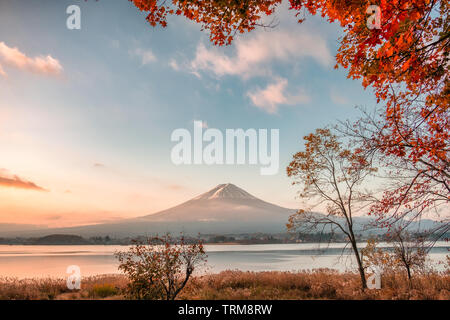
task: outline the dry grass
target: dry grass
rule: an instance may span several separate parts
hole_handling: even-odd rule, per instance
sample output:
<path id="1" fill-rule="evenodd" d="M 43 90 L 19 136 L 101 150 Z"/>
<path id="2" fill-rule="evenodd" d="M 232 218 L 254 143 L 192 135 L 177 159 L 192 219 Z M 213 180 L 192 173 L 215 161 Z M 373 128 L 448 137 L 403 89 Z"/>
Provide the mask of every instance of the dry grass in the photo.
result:
<path id="1" fill-rule="evenodd" d="M 0 278 L 0 299 L 5 300 L 5 299 L 26 300 L 47 300 L 55 299 L 60 294 L 69 291 L 64 280 L 56 279 L 28 279 L 6 278 Z"/>
<path id="2" fill-rule="evenodd" d="M 312 299 L 446 299 L 450 299 L 450 274 L 438 273 L 432 273 L 415 277 L 411 287 L 403 275 L 387 275 L 382 278 L 382 290 L 361 290 L 359 274 L 351 273 L 338 273 L 334 271 L 325 269 L 306 272 L 253 272 L 227 271 L 193 279 L 179 297 L 185 299 Z"/>
<path id="3" fill-rule="evenodd" d="M 28 300 L 79 299 L 96 299 L 105 298 L 113 296 L 120 298 L 128 282 L 126 277 L 119 275 L 102 275 L 98 276 L 88 277 L 82 279 L 80 290 L 68 290 L 65 279 L 54 279 L 50 278 L 42 279 L 28 279 L 6 278 L 0 278 L 0 300 Z"/>
<path id="4" fill-rule="evenodd" d="M 431 273 L 424 275 L 415 275 L 411 287 L 403 275 L 383 275 L 382 280 L 382 290 L 360 290 L 359 275 L 352 273 L 338 273 L 334 271 L 325 269 L 312 271 L 294 272 L 257 272 L 225 271 L 220 273 L 196 277 L 191 280 L 178 298 L 183 299 L 299 299 L 440 299 L 450 300 L 450 273 Z M 65 279 L 30 279 L 0 278 L 0 299 L 124 299 L 124 295 L 128 281 L 125 276 L 117 275 L 104 275 L 92 277 L 83 278 L 81 290 L 73 291 L 67 290 Z"/>

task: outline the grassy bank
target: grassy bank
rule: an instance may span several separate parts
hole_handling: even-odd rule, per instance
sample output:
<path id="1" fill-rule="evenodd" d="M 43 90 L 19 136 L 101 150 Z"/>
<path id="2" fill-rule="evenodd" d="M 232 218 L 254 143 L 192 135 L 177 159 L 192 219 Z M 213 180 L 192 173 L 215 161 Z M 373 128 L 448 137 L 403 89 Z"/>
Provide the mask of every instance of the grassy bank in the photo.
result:
<path id="1" fill-rule="evenodd" d="M 339 273 L 328 270 L 319 270 L 310 272 L 256 272 L 226 271 L 216 274 L 195 277 L 189 282 L 184 291 L 180 294 L 179 299 L 308 299 L 450 299 L 450 273 L 432 273 L 424 275 L 415 275 L 411 285 L 403 275 L 386 275 L 382 277 L 382 290 L 360 290 L 359 275 L 352 273 Z M 0 299 L 124 299 L 128 281 L 124 276 L 118 275 L 82 278 L 82 290 L 74 291 L 67 290 L 65 279 L 28 279 L 0 278 Z"/>

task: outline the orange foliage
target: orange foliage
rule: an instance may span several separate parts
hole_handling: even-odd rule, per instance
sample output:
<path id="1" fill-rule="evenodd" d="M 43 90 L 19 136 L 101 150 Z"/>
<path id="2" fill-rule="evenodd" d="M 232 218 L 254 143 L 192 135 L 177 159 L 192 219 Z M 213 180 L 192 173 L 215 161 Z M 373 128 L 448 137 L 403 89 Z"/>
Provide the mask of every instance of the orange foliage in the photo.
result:
<path id="1" fill-rule="evenodd" d="M 283 0 L 251 0 L 247 1 L 231 0 L 174 0 L 170 1 L 146 0 L 131 0 L 140 11 L 148 12 L 146 19 L 153 26 L 159 25 L 163 27 L 167 27 L 167 15 L 181 15 L 193 21 L 202 25 L 202 29 L 210 30 L 210 40 L 217 45 L 223 45 L 230 44 L 237 32 L 242 33 L 250 31 L 259 25 L 259 22 L 263 15 L 271 15 L 276 7 Z"/>

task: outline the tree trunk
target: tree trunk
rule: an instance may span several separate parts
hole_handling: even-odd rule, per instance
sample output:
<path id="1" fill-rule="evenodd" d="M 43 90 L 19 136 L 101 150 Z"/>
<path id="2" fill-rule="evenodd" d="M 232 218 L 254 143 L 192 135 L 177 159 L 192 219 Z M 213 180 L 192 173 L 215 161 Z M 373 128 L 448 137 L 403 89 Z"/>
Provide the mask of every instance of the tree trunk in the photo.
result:
<path id="1" fill-rule="evenodd" d="M 184 288 L 188 281 L 193 271 L 193 268 L 191 271 L 190 267 L 186 272 L 186 275 L 184 280 L 180 285 L 180 286 L 175 292 L 173 296 L 172 300 L 175 300 L 176 297 L 180 291 Z"/>
<path id="2" fill-rule="evenodd" d="M 365 273 L 360 255 L 357 247 L 356 241 L 354 238 L 350 239 L 350 240 L 352 247 L 354 253 L 357 261 L 359 273 L 360 273 L 362 289 L 367 289 L 367 284 L 366 280 Z"/>
<path id="3" fill-rule="evenodd" d="M 412 278 L 411 273 L 410 266 L 408 265 L 406 265 L 408 279 L 410 287 L 411 287 L 412 283 L 411 276 Z"/>
<path id="4" fill-rule="evenodd" d="M 367 289 L 367 284 L 365 274 L 365 272 L 361 262 L 359 258 L 358 261 L 358 267 L 361 279 L 362 289 Z"/>

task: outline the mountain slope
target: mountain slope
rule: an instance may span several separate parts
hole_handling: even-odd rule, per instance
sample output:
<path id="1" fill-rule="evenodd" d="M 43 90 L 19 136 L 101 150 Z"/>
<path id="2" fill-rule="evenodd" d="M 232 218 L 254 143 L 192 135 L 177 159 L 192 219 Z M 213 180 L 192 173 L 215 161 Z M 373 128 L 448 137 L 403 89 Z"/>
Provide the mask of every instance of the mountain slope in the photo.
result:
<path id="1" fill-rule="evenodd" d="M 235 223 L 245 221 L 258 224 L 257 220 L 270 221 L 278 221 L 282 218 L 286 218 L 295 210 L 286 209 L 259 199 L 245 191 L 232 184 L 221 184 L 207 192 L 193 199 L 172 208 L 140 218 L 143 220 L 149 221 L 180 222 L 228 222 Z"/>

